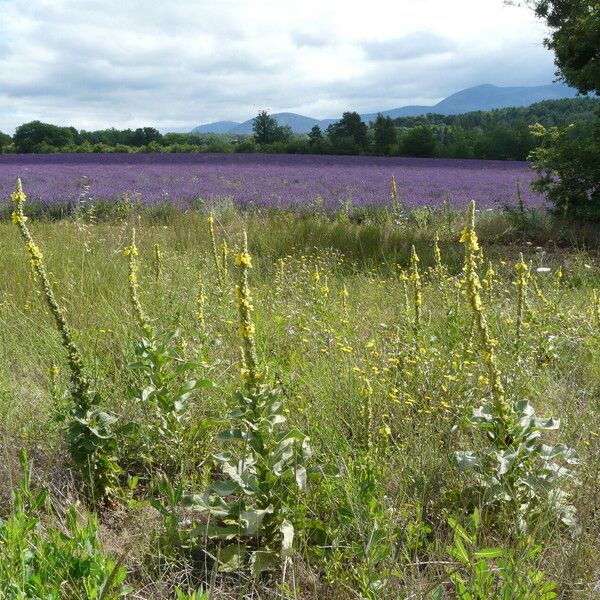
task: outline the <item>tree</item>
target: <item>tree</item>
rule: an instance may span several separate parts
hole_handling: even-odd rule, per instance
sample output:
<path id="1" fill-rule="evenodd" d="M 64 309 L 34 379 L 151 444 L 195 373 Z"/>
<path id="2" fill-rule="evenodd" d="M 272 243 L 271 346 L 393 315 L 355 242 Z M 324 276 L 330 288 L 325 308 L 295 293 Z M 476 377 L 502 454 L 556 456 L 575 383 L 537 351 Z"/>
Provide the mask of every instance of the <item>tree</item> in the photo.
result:
<path id="1" fill-rule="evenodd" d="M 253 119 L 253 132 L 256 143 L 263 145 L 272 144 L 276 142 L 286 142 L 292 135 L 292 129 L 288 126 L 280 126 L 275 118 L 269 115 L 267 111 L 263 110 L 258 112 L 258 116 Z"/>
<path id="2" fill-rule="evenodd" d="M 556 210 L 566 216 L 600 220 L 600 124 L 600 113 L 593 124 L 580 124 L 561 129 L 537 127 L 535 131 L 541 141 L 541 145 L 531 153 L 530 157 L 540 177 L 534 183 L 534 187 L 547 193 L 549 200 L 554 203 Z M 537 15 L 545 20 L 551 31 L 550 37 L 545 41 L 547 47 L 554 51 L 558 74 L 564 81 L 577 88 L 581 93 L 600 92 L 600 2 L 596 0 L 529 0 L 528 4 L 533 6 Z"/>
<path id="3" fill-rule="evenodd" d="M 433 157 L 436 153 L 437 143 L 431 127 L 424 125 L 419 125 L 407 131 L 402 138 L 400 145 L 401 154 L 406 156 L 423 157 Z"/>
<path id="4" fill-rule="evenodd" d="M 378 114 L 374 124 L 374 148 L 376 153 L 381 154 L 389 154 L 396 143 L 397 139 L 397 133 L 391 118 Z"/>
<path id="5" fill-rule="evenodd" d="M 134 131 L 132 137 L 130 144 L 137 147 L 145 146 L 153 142 L 160 143 L 162 140 L 162 134 L 156 129 L 152 127 L 145 127 L 143 128 L 139 128 Z"/>
<path id="6" fill-rule="evenodd" d="M 12 139 L 9 135 L 2 132 L 0 132 L 0 154 L 2 154 L 6 148 L 7 148 L 12 145 Z"/>
<path id="7" fill-rule="evenodd" d="M 555 63 L 558 68 L 559 74 L 564 81 L 575 87 L 582 93 L 594 92 L 600 95 L 600 3 L 596 0 L 536 0 L 533 4 L 537 15 L 545 20 L 551 31 L 551 36 L 545 42 L 546 46 L 555 52 Z"/>
<path id="8" fill-rule="evenodd" d="M 334 151 L 341 147 L 345 149 L 349 148 L 349 145 L 354 145 L 358 151 L 363 151 L 367 149 L 368 145 L 368 127 L 362 120 L 359 114 L 355 112 L 344 112 L 341 120 L 328 126 L 327 130 L 327 135 L 331 141 L 334 147 Z M 353 152 L 343 152 L 346 153 L 355 153 Z"/>
<path id="9" fill-rule="evenodd" d="M 316 145 L 323 141 L 323 136 L 322 131 L 319 125 L 314 125 L 308 134 L 308 139 L 311 146 Z"/>
<path id="10" fill-rule="evenodd" d="M 530 158 L 540 177 L 532 184 L 534 189 L 547 195 L 548 200 L 554 205 L 556 214 L 583 219 L 600 221 L 600 118 L 593 122 L 580 122 L 566 128 L 544 128 L 541 124 L 535 127 L 534 132 L 540 139 L 541 145 L 531 152 Z"/>
<path id="11" fill-rule="evenodd" d="M 20 125 L 16 130 L 13 139 L 14 144 L 17 152 L 22 153 L 30 153 L 51 150 L 55 150 L 74 143 L 73 128 L 65 127 L 61 127 L 36 120 L 31 122 Z"/>

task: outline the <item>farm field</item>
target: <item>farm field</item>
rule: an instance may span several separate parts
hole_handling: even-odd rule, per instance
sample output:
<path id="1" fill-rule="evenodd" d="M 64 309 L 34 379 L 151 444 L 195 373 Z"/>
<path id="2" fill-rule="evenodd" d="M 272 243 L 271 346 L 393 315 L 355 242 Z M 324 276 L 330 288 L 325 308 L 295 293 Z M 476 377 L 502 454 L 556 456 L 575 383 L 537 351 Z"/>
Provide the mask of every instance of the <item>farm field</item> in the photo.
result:
<path id="1" fill-rule="evenodd" d="M 308 599 L 485 598 L 529 599 L 600 598 L 600 294 L 599 254 L 553 228 L 539 211 L 474 210 L 462 167 L 454 170 L 452 210 L 375 210 L 356 218 L 351 211 L 249 211 L 247 197 L 171 214 L 161 220 L 134 205 L 114 219 L 98 222 L 90 206 L 58 222 L 27 216 L 30 199 L 17 192 L 10 201 L 13 222 L 0 222 L 2 279 L 0 283 L 0 477 L 0 579 L 11 598 L 304 598 Z M 58 201 L 44 191 L 76 189 L 80 157 L 35 157 L 30 163 L 0 162 L 3 195 L 8 197 L 18 165 L 35 198 Z M 136 156 L 111 179 L 100 156 L 90 172 L 90 195 L 154 171 L 153 158 Z M 256 177 L 255 157 L 236 156 L 241 190 Z M 174 160 L 166 171 L 190 183 L 196 164 Z M 389 204 L 389 172 L 383 169 L 372 197 Z M 524 167 L 507 165 L 503 174 L 509 196 Z M 275 159 L 275 180 L 290 170 Z M 401 182 L 404 162 L 399 159 L 395 178 Z M 418 186 L 420 171 L 415 168 L 410 185 Z M 208 183 L 198 174 L 198 190 Z"/>
<path id="2" fill-rule="evenodd" d="M 531 191 L 529 185 L 534 176 L 525 162 L 374 157 L 247 154 L 59 154 L 55 155 L 0 155 L 0 197 L 7 199 L 18 176 L 29 191 L 30 202 L 53 212 L 71 209 L 79 203 L 112 203 L 119 201 L 137 205 L 172 205 L 185 208 L 228 201 L 239 207 L 298 209 L 312 207 L 334 210 L 355 207 L 380 207 L 389 203 L 389 182 L 392 174 L 397 181 L 399 197 L 407 207 L 439 206 L 446 201 L 452 207 L 463 206 L 465 198 L 476 200 L 480 209 L 516 205 L 516 183 L 521 180 L 524 203 L 531 207 L 544 205 L 543 197 Z"/>

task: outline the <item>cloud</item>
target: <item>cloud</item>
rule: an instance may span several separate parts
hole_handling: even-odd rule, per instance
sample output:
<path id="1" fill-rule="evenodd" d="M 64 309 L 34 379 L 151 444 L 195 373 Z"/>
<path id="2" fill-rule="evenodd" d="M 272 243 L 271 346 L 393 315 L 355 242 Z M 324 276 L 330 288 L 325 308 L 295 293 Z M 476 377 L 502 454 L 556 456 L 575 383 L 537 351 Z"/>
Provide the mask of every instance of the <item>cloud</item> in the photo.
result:
<path id="1" fill-rule="evenodd" d="M 501 0 L 457 0 L 451 4 L 443 0 L 371 0 L 368 7 L 356 0 L 219 0 L 152 0 L 0 0 L 0 130 L 9 131 L 22 122 L 37 119 L 84 128 L 153 126 L 189 126 L 220 119 L 245 120 L 261 109 L 299 112 L 317 117 L 334 117 L 349 109 L 371 112 L 414 103 L 430 104 L 464 87 L 486 82 L 502 85 L 542 84 L 553 80 L 553 56 L 541 45 L 546 31 L 527 10 L 506 7 Z"/>
<path id="2" fill-rule="evenodd" d="M 368 58 L 374 61 L 385 60 L 402 61 L 451 52 L 456 46 L 450 39 L 432 32 L 424 31 L 416 31 L 400 38 L 395 38 L 387 40 L 376 40 L 368 41 L 363 44 L 363 48 Z"/>

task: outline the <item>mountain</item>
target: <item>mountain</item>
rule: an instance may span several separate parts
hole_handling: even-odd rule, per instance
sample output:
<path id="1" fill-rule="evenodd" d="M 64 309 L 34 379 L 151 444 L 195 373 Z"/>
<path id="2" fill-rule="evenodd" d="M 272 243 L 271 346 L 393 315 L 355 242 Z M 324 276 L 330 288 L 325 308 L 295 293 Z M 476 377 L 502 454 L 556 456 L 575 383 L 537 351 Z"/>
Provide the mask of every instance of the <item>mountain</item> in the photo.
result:
<path id="1" fill-rule="evenodd" d="M 335 122 L 339 119 L 323 119 L 321 120 L 293 113 L 287 113 L 276 113 L 272 115 L 277 121 L 280 126 L 290 126 L 295 133 L 307 133 L 314 125 L 318 125 L 323 129 Z M 252 134 L 253 118 L 240 124 L 232 129 L 229 133 L 241 135 L 242 134 Z"/>
<path id="2" fill-rule="evenodd" d="M 477 111 L 487 111 L 501 108 L 526 106 L 541 101 L 577 97 L 577 91 L 563 84 L 551 84 L 542 86 L 500 87 L 489 84 L 485 84 L 465 89 L 451 95 L 434 105 L 430 106 L 409 106 L 388 110 L 381 111 L 382 115 L 394 118 L 404 116 L 417 116 L 429 113 L 448 115 L 460 114 Z M 361 115 L 366 122 L 376 119 L 377 113 Z"/>
<path id="3" fill-rule="evenodd" d="M 539 101 L 577 97 L 577 91 L 563 84 L 552 84 L 539 86 L 502 87 L 489 84 L 484 84 L 462 90 L 447 97 L 433 105 L 413 105 L 380 111 L 382 115 L 393 118 L 405 116 L 416 116 L 432 113 L 451 115 L 477 111 L 484 111 L 500 108 L 528 106 Z M 318 125 L 323 129 L 340 119 L 317 119 L 293 113 L 276 113 L 272 115 L 282 126 L 290 126 L 295 133 L 307 133 L 314 125 Z M 229 133 L 239 135 L 252 133 L 253 118 L 241 123 L 230 121 L 222 121 L 207 124 L 194 128 L 191 132 L 200 132 Z M 365 123 L 374 120 L 379 113 L 370 113 L 361 115 Z"/>
<path id="4" fill-rule="evenodd" d="M 219 121 L 216 122 L 198 126 L 192 130 L 192 133 L 228 133 L 235 128 L 241 124 L 235 121 Z"/>

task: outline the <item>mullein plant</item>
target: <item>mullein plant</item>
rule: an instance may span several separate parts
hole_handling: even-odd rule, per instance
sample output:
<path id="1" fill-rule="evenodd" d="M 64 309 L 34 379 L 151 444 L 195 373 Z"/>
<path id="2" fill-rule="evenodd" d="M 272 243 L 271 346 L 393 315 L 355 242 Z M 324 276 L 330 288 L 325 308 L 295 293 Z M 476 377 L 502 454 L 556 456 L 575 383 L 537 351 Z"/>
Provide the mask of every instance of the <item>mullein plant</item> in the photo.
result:
<path id="1" fill-rule="evenodd" d="M 401 217 L 403 211 L 403 207 L 399 199 L 396 182 L 393 174 L 391 177 L 391 192 L 390 197 L 392 209 L 392 214 L 394 219 L 397 220 Z"/>
<path id="2" fill-rule="evenodd" d="M 235 257 L 235 263 L 239 270 L 239 281 L 236 288 L 241 344 L 241 377 L 244 387 L 235 394 L 235 405 L 218 439 L 234 447 L 213 457 L 221 471 L 203 495 L 189 498 L 194 509 L 208 512 L 211 516 L 208 521 L 193 528 L 189 535 L 203 539 L 209 538 L 219 545 L 216 554 L 220 569 L 224 571 L 240 569 L 249 564 L 254 575 L 258 576 L 262 571 L 280 566 L 290 556 L 294 537 L 293 506 L 306 485 L 307 471 L 305 464 L 310 456 L 308 438 L 296 429 L 283 429 L 286 419 L 283 403 L 280 398 L 280 390 L 268 384 L 265 370 L 260 368 L 256 347 L 252 300 L 248 280 L 252 259 L 248 252 L 246 235 L 244 232 L 243 245 Z"/>
<path id="3" fill-rule="evenodd" d="M 196 298 L 196 309 L 195 316 L 199 326 L 201 337 L 206 337 L 206 312 L 205 310 L 207 298 L 205 291 L 204 282 L 201 272 L 198 279 L 198 290 Z"/>
<path id="4" fill-rule="evenodd" d="M 548 445 L 542 442 L 542 431 L 559 429 L 560 419 L 537 417 L 533 408 L 525 398 L 510 402 L 507 398 L 496 353 L 497 340 L 492 337 L 481 297 L 481 283 L 476 269 L 480 250 L 475 228 L 475 202 L 470 202 L 468 222 L 459 239 L 465 248 L 465 275 L 468 300 L 474 317 L 475 328 L 482 347 L 483 359 L 488 371 L 491 387 L 490 400 L 473 411 L 472 416 L 464 420 L 466 426 L 483 434 L 488 443 L 483 449 L 457 453 L 458 467 L 475 474 L 475 502 L 490 510 L 488 516 L 499 516 L 498 508 L 503 507 L 522 529 L 528 529 L 542 516 L 552 515 L 568 525 L 575 525 L 574 510 L 568 503 L 567 483 L 575 481 L 569 466 L 577 463 L 577 454 L 562 444 Z"/>
<path id="5" fill-rule="evenodd" d="M 207 217 L 207 222 L 209 230 L 209 234 L 211 243 L 211 248 L 213 259 L 215 266 L 217 281 L 220 287 L 222 286 L 223 282 L 223 269 L 221 259 L 218 252 L 217 247 L 214 226 L 214 218 L 212 214 Z"/>
<path id="6" fill-rule="evenodd" d="M 222 272 L 224 277 L 227 277 L 228 273 L 228 266 L 229 248 L 226 240 L 223 240 L 221 247 L 221 266 Z"/>
<path id="7" fill-rule="evenodd" d="M 130 393 L 136 402 L 141 406 L 147 417 L 139 428 L 143 428 L 141 449 L 137 453 L 151 469 L 157 464 L 162 472 L 172 474 L 180 467 L 184 440 L 189 423 L 189 408 L 191 400 L 195 398 L 201 388 L 209 387 L 213 384 L 207 379 L 199 380 L 193 379 L 184 381 L 182 376 L 197 367 L 196 363 L 185 360 L 184 350 L 179 342 L 179 332 L 175 331 L 159 334 L 144 311 L 139 295 L 139 252 L 136 244 L 135 229 L 131 230 L 130 244 L 125 248 L 124 253 L 129 259 L 129 273 L 128 278 L 130 300 L 135 317 L 142 334 L 136 346 L 136 362 L 131 366 L 141 373 L 142 382 L 141 386 L 131 388 Z"/>
<path id="8" fill-rule="evenodd" d="M 154 243 L 154 270 L 155 280 L 158 281 L 160 280 L 162 269 L 162 252 L 159 243 Z"/>
<path id="9" fill-rule="evenodd" d="M 517 311 L 516 334 L 515 344 L 516 348 L 516 358 L 519 359 L 521 355 L 523 336 L 523 332 L 527 325 L 525 320 L 527 305 L 527 293 L 529 281 L 531 277 L 529 267 L 525 262 L 521 252 L 519 261 L 515 264 L 516 276 L 515 284 L 517 288 Z"/>
<path id="10" fill-rule="evenodd" d="M 73 339 L 73 334 L 57 301 L 44 264 L 42 253 L 34 241 L 26 224 L 27 218 L 24 213 L 23 204 L 26 200 L 20 179 L 17 179 L 15 192 L 11 196 L 14 203 L 12 220 L 18 227 L 30 257 L 30 262 L 41 288 L 42 295 L 54 320 L 67 356 L 71 386 L 67 443 L 72 462 L 82 478 L 85 492 L 91 496 L 92 502 L 102 502 L 114 494 L 118 485 L 118 480 L 121 470 L 117 462 L 117 452 L 116 433 L 114 427 L 117 418 L 100 409 L 101 398 L 98 393 L 92 390 L 91 382 L 86 374 L 84 362 L 80 351 Z"/>
<path id="11" fill-rule="evenodd" d="M 403 301 L 404 311 L 407 318 L 410 313 L 410 304 L 408 290 L 407 281 L 409 281 L 409 278 L 404 269 L 399 265 L 397 265 L 399 276 L 402 285 Z"/>
<path id="12" fill-rule="evenodd" d="M 416 335 L 418 335 L 421 327 L 422 311 L 423 299 L 421 277 L 419 271 L 419 258 L 413 245 L 411 248 L 410 271 L 410 278 L 413 284 L 414 304 L 414 330 Z"/>
<path id="13" fill-rule="evenodd" d="M 596 327 L 600 329 L 600 293 L 594 288 L 592 296 L 592 315 L 593 321 Z"/>

